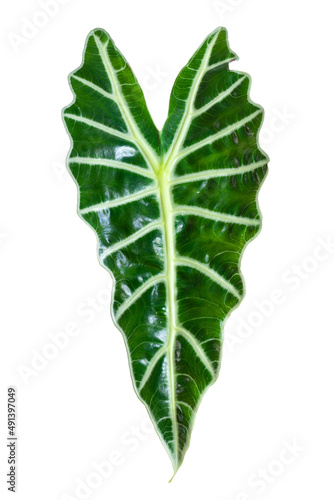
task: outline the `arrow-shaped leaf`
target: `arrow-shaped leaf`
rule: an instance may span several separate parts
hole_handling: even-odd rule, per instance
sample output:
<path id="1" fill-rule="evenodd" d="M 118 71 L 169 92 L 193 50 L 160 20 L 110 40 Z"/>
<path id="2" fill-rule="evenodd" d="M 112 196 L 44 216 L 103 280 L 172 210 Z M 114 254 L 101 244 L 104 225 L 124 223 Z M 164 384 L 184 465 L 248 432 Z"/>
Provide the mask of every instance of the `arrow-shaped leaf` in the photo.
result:
<path id="1" fill-rule="evenodd" d="M 245 244 L 259 232 L 261 220 L 257 204 L 257 193 L 266 173 L 268 158 L 258 146 L 258 131 L 263 118 L 263 109 L 250 101 L 248 94 L 250 79 L 246 74 L 229 70 L 229 64 L 237 57 L 228 47 L 226 30 L 220 28 L 210 34 L 178 76 L 172 90 L 168 117 L 161 133 L 156 128 L 148 111 L 142 91 L 131 69 L 106 32 L 99 29 L 89 33 L 82 65 L 69 76 L 75 99 L 64 111 L 64 120 L 73 142 L 68 159 L 68 166 L 79 187 L 79 215 L 95 229 L 98 238 L 100 263 L 114 276 L 112 316 L 126 343 L 135 391 L 147 408 L 157 431 L 171 458 L 175 472 L 181 464 L 188 445 L 195 414 L 204 392 L 216 379 L 220 364 L 222 341 L 222 326 L 229 314 L 242 300 L 244 289 L 240 268 L 240 260 Z"/>

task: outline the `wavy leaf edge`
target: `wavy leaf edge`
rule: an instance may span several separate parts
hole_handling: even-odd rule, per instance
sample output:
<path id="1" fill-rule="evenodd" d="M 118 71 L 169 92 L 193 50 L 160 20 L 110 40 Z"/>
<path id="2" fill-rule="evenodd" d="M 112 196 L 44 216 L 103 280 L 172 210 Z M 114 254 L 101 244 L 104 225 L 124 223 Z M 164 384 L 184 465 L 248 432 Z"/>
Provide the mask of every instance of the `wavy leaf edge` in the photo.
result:
<path id="1" fill-rule="evenodd" d="M 224 336 L 224 326 L 231 314 L 239 305 L 245 294 L 245 285 L 244 278 L 241 272 L 241 261 L 245 250 L 248 245 L 259 233 L 262 227 L 262 215 L 258 201 L 259 191 L 267 174 L 266 169 L 258 186 L 255 198 L 255 203 L 258 216 L 258 229 L 253 236 L 249 237 L 245 242 L 239 254 L 238 272 L 242 283 L 242 292 L 239 296 L 239 300 L 235 305 L 231 307 L 221 322 L 221 335 L 220 350 L 218 364 L 213 374 L 211 382 L 209 382 L 201 393 L 194 408 L 192 410 L 192 415 L 189 421 L 189 426 L 190 431 L 185 444 L 182 450 L 181 460 L 171 451 L 161 430 L 156 423 L 156 419 L 150 407 L 141 395 L 136 383 L 136 379 L 131 359 L 131 354 L 129 345 L 127 335 L 118 321 L 117 313 L 114 312 L 113 307 L 111 307 L 111 315 L 113 322 L 116 327 L 122 334 L 126 349 L 132 384 L 135 392 L 140 401 L 144 404 L 149 414 L 154 427 L 172 462 L 174 473 L 170 480 L 171 482 L 183 461 L 184 457 L 190 443 L 190 436 L 199 406 L 206 392 L 213 384 L 217 379 L 221 368 L 222 356 L 222 351 Z M 62 110 L 62 119 L 70 139 L 70 148 L 66 160 L 66 167 L 77 187 L 78 192 L 77 205 L 77 212 L 80 218 L 90 227 L 93 227 L 85 218 L 80 207 L 81 199 L 80 184 L 70 168 L 70 164 L 73 159 L 72 154 L 75 149 L 72 135 L 66 122 L 66 110 L 71 107 L 76 103 L 77 97 L 76 92 L 71 82 L 71 78 L 77 78 L 75 74 L 85 66 L 85 56 L 90 38 L 102 34 L 108 38 L 108 44 L 112 40 L 109 34 L 104 30 L 100 28 L 95 28 L 88 34 L 83 51 L 83 57 L 81 65 L 79 66 L 69 74 L 68 80 L 70 88 L 73 94 L 73 99 L 71 103 Z M 182 175 L 175 176 L 168 180 L 170 185 L 166 186 L 165 177 L 166 170 L 161 166 L 165 167 L 167 163 L 163 163 L 163 154 L 161 158 L 152 154 L 150 157 L 153 158 L 152 163 L 156 165 L 156 168 L 153 167 L 152 172 L 146 171 L 145 173 L 149 178 L 153 173 L 152 178 L 156 177 L 157 183 L 154 190 L 158 191 L 162 200 L 168 200 L 164 210 L 164 201 L 162 201 L 162 214 L 169 209 L 168 204 L 171 196 L 166 194 L 166 190 L 179 181 L 186 183 L 192 181 L 182 180 Z M 268 155 L 263 151 L 259 145 L 259 132 L 263 123 L 264 115 L 264 109 L 258 104 L 253 102 L 250 97 L 251 77 L 248 73 L 234 70 L 232 73 L 240 75 L 240 80 L 248 79 L 247 102 L 257 107 L 258 111 L 257 115 L 261 117 L 256 132 L 256 144 L 258 149 L 265 159 L 258 162 L 262 164 L 266 168 L 269 161 Z M 167 117 L 164 126 L 159 134 L 160 140 L 171 115 L 171 104 L 174 87 L 183 71 L 187 69 L 192 60 L 206 41 L 211 41 L 212 45 L 212 37 L 216 36 L 223 31 L 227 34 L 226 29 L 219 27 L 208 35 L 203 43 L 188 62 L 181 70 L 174 83 L 170 100 L 170 104 Z M 114 304 L 117 281 L 113 273 L 101 258 L 101 254 L 98 247 L 98 259 L 101 266 L 109 272 L 112 280 L 111 306 Z M 154 224 L 163 224 L 165 227 L 165 235 L 169 233 L 173 233 L 173 237 L 175 237 L 176 230 L 170 227 L 166 229 L 166 220 Z M 127 170 L 139 173 L 139 175 L 144 175 L 143 172 L 136 171 L 131 163 L 125 163 L 124 167 Z M 202 171 L 203 179 L 207 179 L 207 174 L 212 172 L 208 169 Z M 229 60 L 227 66 L 227 71 L 230 71 L 228 65 L 231 61 L 238 60 L 238 56 L 233 53 L 234 57 Z M 170 282 L 175 281 L 170 276 L 165 280 Z M 108 91 L 104 91 L 105 95 L 110 97 L 111 95 Z M 183 174 L 183 177 L 187 177 L 192 174 Z M 95 230 L 98 243 L 99 247 L 99 238 Z M 167 350 L 171 349 L 168 341 Z M 166 249 L 166 253 L 170 255 L 171 252 Z M 208 107 L 210 103 L 202 107 Z M 142 170 L 142 166 L 137 168 Z M 168 255 L 164 258 L 168 260 Z M 174 331 L 174 341 L 176 333 Z M 220 61 L 217 66 L 222 64 Z M 128 64 L 125 58 L 124 59 L 127 65 Z M 135 80 L 138 85 L 138 79 Z M 183 207 L 184 211 L 187 205 Z M 145 235 L 145 226 L 143 232 Z M 171 147 L 175 146 L 174 142 Z M 196 172 L 193 173 L 195 178 Z M 149 188 L 147 193 L 150 194 Z M 226 42 L 229 50 L 228 42 Z M 176 417 L 176 425 L 178 425 Z M 96 158 L 97 162 L 100 159 Z"/>

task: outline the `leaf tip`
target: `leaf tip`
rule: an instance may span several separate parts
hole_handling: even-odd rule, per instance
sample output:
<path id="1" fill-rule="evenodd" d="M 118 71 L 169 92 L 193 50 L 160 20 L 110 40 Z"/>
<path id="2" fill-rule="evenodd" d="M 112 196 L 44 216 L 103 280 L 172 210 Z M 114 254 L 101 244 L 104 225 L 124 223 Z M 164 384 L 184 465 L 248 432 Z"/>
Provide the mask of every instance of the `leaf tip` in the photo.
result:
<path id="1" fill-rule="evenodd" d="M 173 474 L 170 480 L 169 479 L 169 483 L 171 483 L 180 467 L 181 464 L 179 463 L 174 463 L 173 461 Z"/>
<path id="2" fill-rule="evenodd" d="M 89 39 L 92 35 L 95 39 L 96 36 L 102 43 L 105 43 L 109 41 L 110 37 L 109 35 L 104 29 L 100 28 L 96 28 L 92 30 L 91 30 L 88 36 Z"/>

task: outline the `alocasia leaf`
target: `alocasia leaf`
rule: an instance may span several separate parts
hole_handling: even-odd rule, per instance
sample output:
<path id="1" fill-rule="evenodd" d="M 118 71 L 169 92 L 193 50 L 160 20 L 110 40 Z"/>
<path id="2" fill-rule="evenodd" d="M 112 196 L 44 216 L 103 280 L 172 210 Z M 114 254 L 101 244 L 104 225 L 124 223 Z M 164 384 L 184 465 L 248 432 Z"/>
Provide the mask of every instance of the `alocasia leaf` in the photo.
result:
<path id="1" fill-rule="evenodd" d="M 263 119 L 263 110 L 249 99 L 250 78 L 246 74 L 229 70 L 229 64 L 237 58 L 228 46 L 226 29 L 219 28 L 210 34 L 178 76 L 172 90 L 168 117 L 161 133 L 156 128 L 148 111 L 142 91 L 129 65 L 105 31 L 97 28 L 88 35 L 82 65 L 69 76 L 75 99 L 62 114 L 72 142 L 67 165 L 77 183 L 79 191 L 79 215 L 97 232 L 99 260 L 114 278 L 112 316 L 126 343 L 133 382 L 136 393 L 146 406 L 157 431 L 171 458 L 175 472 L 181 464 L 187 449 L 196 411 L 204 393 L 217 377 L 221 358 L 223 325 L 230 312 L 240 303 L 245 291 L 240 270 L 240 259 L 245 246 L 259 231 L 261 222 L 257 201 L 258 190 L 266 174 L 268 158 L 258 146 L 258 131 Z"/>

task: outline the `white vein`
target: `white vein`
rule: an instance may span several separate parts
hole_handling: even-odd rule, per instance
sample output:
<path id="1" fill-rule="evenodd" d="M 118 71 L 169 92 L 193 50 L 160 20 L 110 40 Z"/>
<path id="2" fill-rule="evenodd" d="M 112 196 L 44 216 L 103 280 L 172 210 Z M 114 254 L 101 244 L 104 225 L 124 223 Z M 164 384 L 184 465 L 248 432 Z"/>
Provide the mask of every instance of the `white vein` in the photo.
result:
<path id="1" fill-rule="evenodd" d="M 203 341 L 202 344 L 213 341 L 220 341 L 220 339 L 215 337 L 211 337 L 213 338 L 209 338 Z"/>
<path id="2" fill-rule="evenodd" d="M 178 156 L 178 160 L 179 158 L 187 156 L 197 150 L 207 145 L 211 144 L 224 137 L 229 135 L 240 128 L 248 123 L 258 116 L 263 111 L 260 109 L 244 118 L 238 121 L 216 133 L 211 135 L 204 139 L 190 146 L 183 148 Z"/>
<path id="3" fill-rule="evenodd" d="M 139 389 L 139 393 L 141 391 L 146 384 L 150 377 L 154 368 L 159 360 L 165 353 L 167 350 L 167 346 L 164 346 L 158 350 L 152 358 L 147 366 L 147 368 L 143 377 L 140 383 Z"/>
<path id="4" fill-rule="evenodd" d="M 104 90 L 104 89 L 90 81 L 73 74 L 72 73 L 71 77 L 79 81 L 84 85 L 89 87 L 98 92 L 109 99 L 114 101 L 114 99 L 113 94 Z"/>
<path id="5" fill-rule="evenodd" d="M 90 206 L 80 210 L 80 213 L 83 214 L 100 211 L 102 210 L 120 206 L 126 204 L 134 202 L 146 197 L 154 193 L 157 193 L 157 187 L 152 189 L 145 189 L 137 193 L 132 194 L 127 196 L 121 197 L 111 200 Z"/>
<path id="6" fill-rule="evenodd" d="M 146 281 L 139 287 L 135 291 L 133 294 L 124 301 L 117 311 L 115 318 L 118 320 L 125 311 L 130 307 L 148 290 L 152 287 L 166 279 L 166 274 L 159 274 L 153 276 Z"/>
<path id="7" fill-rule="evenodd" d="M 164 417 L 163 417 L 156 421 L 157 425 L 162 421 L 167 419 L 170 420 L 171 418 L 170 416 L 166 416 Z"/>
<path id="8" fill-rule="evenodd" d="M 227 97 L 245 80 L 246 76 L 243 76 L 228 88 L 224 91 L 220 93 L 213 99 L 206 104 L 201 107 L 197 109 L 193 113 L 193 117 L 196 116 L 203 114 L 205 112 L 217 103 L 222 101 Z"/>
<path id="9" fill-rule="evenodd" d="M 130 131 L 132 136 L 153 170 L 157 170 L 160 164 L 160 160 L 155 151 L 143 135 L 136 123 L 122 92 L 117 75 L 117 73 L 113 67 L 106 48 L 109 43 L 103 44 L 98 37 L 94 33 L 94 38 L 102 61 L 111 84 L 114 91 L 115 99 L 119 105 L 119 109 L 127 126 Z"/>
<path id="10" fill-rule="evenodd" d="M 68 113 L 65 113 L 64 116 L 77 122 L 83 123 L 89 126 L 97 129 L 109 134 L 132 142 L 131 139 L 130 135 L 128 133 L 124 133 L 113 128 L 100 123 L 88 118 L 83 117 Z"/>
<path id="11" fill-rule="evenodd" d="M 231 215 L 226 213 L 221 213 L 198 207 L 197 206 L 177 205 L 177 209 L 173 210 L 174 215 L 182 215 L 186 214 L 193 215 L 210 219 L 223 222 L 243 225 L 250 226 L 256 226 L 260 225 L 260 220 L 238 216 Z"/>
<path id="12" fill-rule="evenodd" d="M 237 289 L 227 280 L 211 268 L 206 264 L 202 263 L 197 260 L 187 257 L 177 257 L 177 265 L 190 267 L 197 270 L 208 277 L 214 281 L 223 288 L 231 293 L 240 300 L 241 296 Z"/>
<path id="13" fill-rule="evenodd" d="M 153 179 L 156 177 L 149 171 L 144 169 L 144 168 L 122 162 L 116 160 L 85 157 L 73 157 L 68 159 L 68 163 L 77 163 L 82 164 L 103 166 L 123 170 L 128 171 Z"/>
<path id="14" fill-rule="evenodd" d="M 178 401 L 178 405 L 182 405 L 188 407 L 194 414 L 194 409 L 187 403 L 182 401 Z"/>
<path id="15" fill-rule="evenodd" d="M 171 185 L 178 185 L 183 183 L 194 182 L 202 180 L 206 180 L 212 178 L 230 176 L 239 175 L 250 172 L 267 165 L 268 159 L 260 161 L 251 163 L 252 164 L 237 166 L 239 167 L 220 169 L 210 169 L 193 173 L 187 174 L 174 178 L 170 181 Z"/>
<path id="16" fill-rule="evenodd" d="M 183 115 L 178 128 L 175 134 L 176 140 L 174 139 L 169 149 L 166 159 L 166 170 L 169 171 L 172 169 L 177 157 L 176 154 L 182 146 L 188 131 L 192 118 L 193 113 L 196 111 L 194 105 L 195 99 L 201 82 L 203 77 L 209 68 L 208 63 L 209 62 L 213 47 L 218 35 L 216 35 L 208 46 L 211 50 L 208 50 L 202 60 L 201 64 L 193 81 Z"/>
<path id="17" fill-rule="evenodd" d="M 189 331 L 182 327 L 178 327 L 177 329 L 180 334 L 186 339 L 196 353 L 196 354 L 200 359 L 204 365 L 211 374 L 214 379 L 215 376 L 215 372 L 211 361 L 205 352 L 201 345 L 197 340 Z"/>
<path id="18" fill-rule="evenodd" d="M 100 256 L 100 260 L 102 261 L 109 255 L 137 241 L 144 236 L 148 234 L 152 231 L 158 228 L 163 228 L 162 221 L 153 221 L 134 233 L 130 236 L 126 238 L 122 239 L 122 240 L 103 251 Z"/>
<path id="19" fill-rule="evenodd" d="M 170 413 L 176 450 L 178 447 L 178 434 L 176 418 L 176 404 L 175 383 L 174 374 L 175 370 L 174 361 L 174 355 L 175 327 L 177 314 L 176 307 L 176 281 L 174 261 L 174 256 L 175 250 L 173 220 L 170 193 L 170 187 L 166 177 L 166 172 L 162 172 L 158 179 L 161 196 L 161 211 L 163 215 L 164 227 L 164 241 L 165 247 L 164 252 L 166 256 L 166 273 L 168 278 L 167 297 L 168 325 L 168 341 L 167 345 L 168 367 L 168 375 L 170 402 Z"/>
<path id="20" fill-rule="evenodd" d="M 201 392 L 198 384 L 194 378 L 193 376 L 188 373 L 183 372 L 181 373 L 178 372 L 177 375 L 179 377 L 186 377 L 188 379 L 192 380 L 197 388 L 199 395 L 200 395 L 202 391 Z M 178 423 L 178 425 L 183 425 L 180 423 Z M 187 381 L 188 383 L 188 380 Z"/>
<path id="21" fill-rule="evenodd" d="M 236 59 L 236 56 L 231 57 L 233 58 L 229 58 L 227 59 L 222 61 L 218 61 L 218 62 L 213 64 L 209 66 L 208 67 L 208 71 L 212 70 L 213 69 L 222 65 L 230 63 Z"/>

